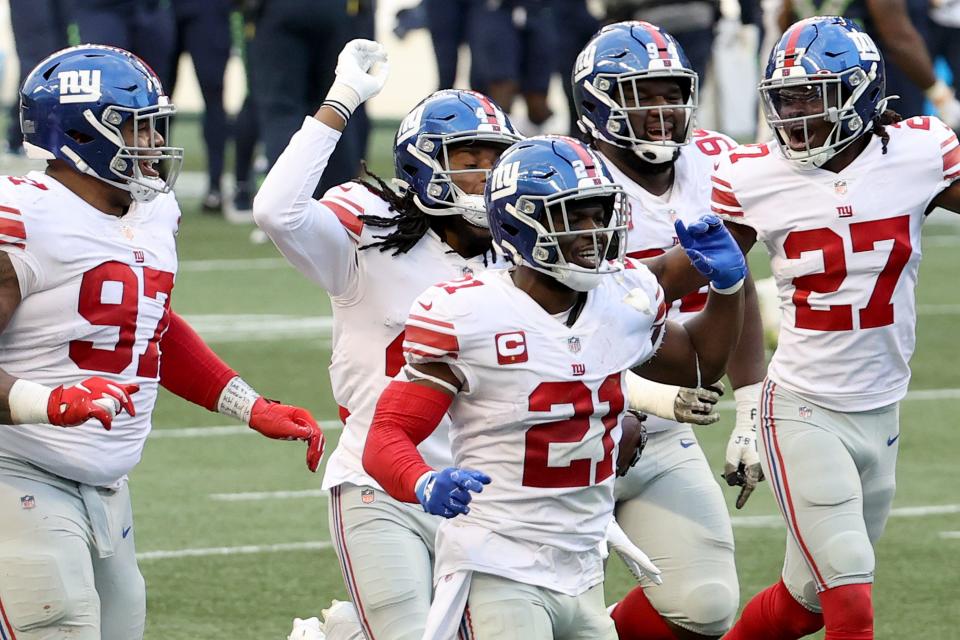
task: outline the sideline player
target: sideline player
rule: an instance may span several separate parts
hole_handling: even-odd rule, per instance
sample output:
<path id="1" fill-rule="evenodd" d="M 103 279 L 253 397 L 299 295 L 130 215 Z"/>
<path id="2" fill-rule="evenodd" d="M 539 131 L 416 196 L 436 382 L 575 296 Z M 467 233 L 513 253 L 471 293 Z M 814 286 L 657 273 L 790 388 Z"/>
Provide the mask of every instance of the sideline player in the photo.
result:
<path id="1" fill-rule="evenodd" d="M 293 265 L 331 295 L 335 325 L 330 377 L 345 429 L 327 465 L 323 486 L 331 491 L 329 506 L 330 529 L 349 593 L 368 639 L 420 640 L 431 601 L 433 546 L 438 518 L 390 497 L 364 469 L 360 459 L 378 395 L 403 365 L 404 321 L 414 298 L 430 285 L 481 270 L 493 260 L 482 195 L 487 174 L 501 152 L 519 138 L 505 113 L 484 95 L 470 91 L 442 90 L 420 102 L 401 123 L 393 149 L 399 194 L 377 178 L 376 185 L 352 181 L 329 190 L 319 202 L 310 197 L 349 117 L 358 105 L 378 93 L 386 79 L 386 54 L 378 43 L 354 40 L 345 47 L 338 60 L 337 78 L 321 108 L 303 124 L 268 175 L 254 202 L 254 219 Z M 440 466 L 451 465 L 450 445 L 444 428 L 420 447 L 427 459 Z"/>
<path id="2" fill-rule="evenodd" d="M 68 636 L 80 640 L 129 640 L 143 637 L 146 590 L 136 560 L 127 473 L 138 463 L 150 428 L 158 383 L 186 399 L 244 422 L 270 438 L 309 440 L 307 464 L 314 471 L 322 458 L 323 434 L 307 410 L 266 401 L 221 361 L 169 306 L 177 268 L 176 237 L 181 211 L 171 191 L 182 157 L 182 149 L 167 146 L 164 135 L 174 110 L 154 73 L 140 60 L 122 49 L 84 44 L 52 54 L 32 71 L 21 90 L 21 116 L 28 155 L 48 161 L 46 171 L 0 178 L 0 443 L 0 637 L 22 640 Z M 165 182 L 156 167 L 161 160 L 172 164 Z"/>
<path id="3" fill-rule="evenodd" d="M 615 182 L 624 188 L 628 202 L 627 256 L 642 259 L 662 254 L 677 244 L 673 217 L 690 223 L 709 212 L 713 163 L 737 144 L 722 134 L 693 128 L 698 101 L 698 77 L 674 37 L 653 24 L 633 21 L 606 26 L 583 48 L 571 78 L 580 126 L 609 168 Z M 647 420 L 648 441 L 640 462 L 616 483 L 617 519 L 633 541 L 651 557 L 664 574 L 664 584 L 653 589 L 647 581 L 624 598 L 612 612 L 621 640 L 646 640 L 682 638 L 718 638 L 732 626 L 739 603 L 739 590 L 734 558 L 733 532 L 723 495 L 690 425 L 653 417 Z M 736 424 L 728 445 L 725 476 L 743 466 L 750 479 L 736 502 L 740 509 L 760 477 L 754 417 L 765 370 L 764 351 L 752 282 L 748 276 L 745 327 L 737 349 L 727 368 L 737 405 Z M 674 302 L 667 317 L 680 323 L 696 316 L 706 302 L 706 287 Z"/>
<path id="4" fill-rule="evenodd" d="M 960 148 L 953 132 L 935 117 L 915 117 L 903 121 L 886 107 L 884 62 L 872 39 L 853 23 L 840 17 L 817 17 L 790 26 L 771 54 L 759 91 L 775 141 L 737 148 L 721 162 L 714 176 L 713 209 L 724 217 L 745 252 L 759 240 L 768 251 L 781 302 L 780 338 L 762 392 L 759 412 L 761 461 L 789 531 L 781 581 L 751 599 L 727 639 L 796 639 L 825 627 L 827 640 L 873 639 L 872 585 L 875 567 L 874 545 L 882 533 L 895 493 L 895 466 L 900 439 L 898 404 L 908 389 L 916 323 L 915 288 L 919 274 L 921 226 L 935 206 L 960 212 Z"/>
<path id="5" fill-rule="evenodd" d="M 435 579 L 439 590 L 454 580 L 464 598 L 469 589 L 466 623 L 475 638 L 617 638 L 603 603 L 603 567 L 598 547 L 613 516 L 614 461 L 625 403 L 623 374 L 629 368 L 660 382 L 698 387 L 700 381 L 719 379 L 740 333 L 745 261 L 717 216 L 706 216 L 686 230 L 678 220 L 678 235 L 714 286 L 703 313 L 684 325 L 667 322 L 663 292 L 654 277 L 637 261 L 620 262 L 625 248 L 626 216 L 622 194 L 597 154 L 571 138 L 544 136 L 519 142 L 502 154 L 484 191 L 493 239 L 515 266 L 431 286 L 411 307 L 404 343 L 407 364 L 380 397 L 363 457 L 365 467 L 395 499 L 421 504 L 425 511 L 448 518 L 438 529 Z M 425 461 L 415 447 L 443 423 L 449 413 L 454 464 L 439 469 Z M 449 614 L 458 621 L 461 607 L 452 606 Z"/>

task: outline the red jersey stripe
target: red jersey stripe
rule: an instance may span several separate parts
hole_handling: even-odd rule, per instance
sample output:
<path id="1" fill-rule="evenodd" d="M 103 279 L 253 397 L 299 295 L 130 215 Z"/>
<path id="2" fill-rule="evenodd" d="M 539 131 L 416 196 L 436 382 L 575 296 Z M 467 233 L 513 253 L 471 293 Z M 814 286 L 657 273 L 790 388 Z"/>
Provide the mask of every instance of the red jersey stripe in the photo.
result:
<path id="1" fill-rule="evenodd" d="M 0 212 L 2 212 L 16 215 L 20 215 L 21 212 L 17 209 L 11 207 L 0 205 Z"/>
<path id="2" fill-rule="evenodd" d="M 727 188 L 728 189 L 732 190 L 732 184 L 726 181 L 715 176 L 712 176 L 711 179 L 713 182 Z"/>
<path id="3" fill-rule="evenodd" d="M 440 359 L 438 358 L 448 357 L 452 359 L 457 359 L 459 355 L 455 352 L 437 353 L 428 352 L 409 346 L 403 346 L 403 352 L 418 355 L 425 358 L 434 359 Z"/>
<path id="4" fill-rule="evenodd" d="M 9 237 L 24 240 L 26 239 L 26 233 L 24 225 L 21 221 L 8 219 L 4 218 L 0 218 L 0 233 Z"/>
<path id="5" fill-rule="evenodd" d="M 635 259 L 644 259 L 661 255 L 666 252 L 662 249 L 658 248 L 653 248 L 651 249 L 644 249 L 631 252 L 627 254 L 627 257 Z"/>
<path id="6" fill-rule="evenodd" d="M 405 330 L 404 344 L 409 343 L 429 347 L 437 350 L 449 352 L 455 352 L 459 351 L 459 344 L 456 336 L 444 333 L 430 329 L 408 324 Z"/>
<path id="7" fill-rule="evenodd" d="M 453 323 L 438 320 L 424 316 L 414 314 L 410 314 L 408 319 L 432 324 L 450 329 L 456 329 Z"/>
<path id="8" fill-rule="evenodd" d="M 958 146 L 943 155 L 943 170 L 945 174 L 950 170 L 955 169 L 960 161 L 960 146 Z"/>
<path id="9" fill-rule="evenodd" d="M 732 211 L 721 209 L 715 206 L 711 206 L 711 211 L 719 215 L 724 215 L 734 217 L 743 217 L 744 213 L 741 211 Z"/>
<path id="10" fill-rule="evenodd" d="M 725 191 L 715 188 L 713 188 L 711 196 L 711 201 L 716 204 L 728 207 L 742 208 L 742 206 L 732 192 Z"/>
<path id="11" fill-rule="evenodd" d="M 359 237 L 363 228 L 363 222 L 358 218 L 356 214 L 339 203 L 330 199 L 326 199 L 319 202 L 333 211 L 345 229 L 355 236 Z"/>

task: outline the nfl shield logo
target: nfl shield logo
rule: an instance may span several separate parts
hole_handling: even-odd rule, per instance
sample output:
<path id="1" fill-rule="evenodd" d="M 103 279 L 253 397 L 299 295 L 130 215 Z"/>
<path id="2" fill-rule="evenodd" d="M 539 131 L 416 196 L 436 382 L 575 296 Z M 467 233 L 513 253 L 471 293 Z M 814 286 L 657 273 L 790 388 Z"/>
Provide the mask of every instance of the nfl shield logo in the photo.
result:
<path id="1" fill-rule="evenodd" d="M 568 337 L 567 344 L 568 349 L 571 353 L 576 354 L 581 351 L 581 342 L 578 336 Z"/>
<path id="2" fill-rule="evenodd" d="M 24 509 L 33 509 L 35 506 L 35 500 L 34 496 L 30 495 L 25 495 L 20 498 L 21 506 Z"/>
<path id="3" fill-rule="evenodd" d="M 374 489 L 361 489 L 361 502 L 365 504 L 369 504 L 374 502 L 375 498 Z"/>
<path id="4" fill-rule="evenodd" d="M 846 195 L 847 191 L 847 182 L 844 180 L 835 180 L 834 185 L 835 193 L 838 195 Z"/>
<path id="5" fill-rule="evenodd" d="M 800 406 L 798 411 L 800 418 L 805 419 L 809 419 L 812 415 L 812 409 L 806 406 Z"/>

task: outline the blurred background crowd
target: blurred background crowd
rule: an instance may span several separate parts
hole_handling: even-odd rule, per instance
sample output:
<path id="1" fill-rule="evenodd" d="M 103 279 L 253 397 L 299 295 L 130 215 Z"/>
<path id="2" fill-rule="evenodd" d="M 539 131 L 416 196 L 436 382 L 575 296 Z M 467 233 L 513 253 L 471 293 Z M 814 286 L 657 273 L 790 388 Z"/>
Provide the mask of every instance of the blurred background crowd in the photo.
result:
<path id="1" fill-rule="evenodd" d="M 524 134 L 574 132 L 569 76 L 578 52 L 602 24 L 635 18 L 658 24 L 678 38 L 702 80 L 700 125 L 721 130 L 745 142 L 764 135 L 758 124 L 755 86 L 767 52 L 786 26 L 798 18 L 835 13 L 857 19 L 878 43 L 888 62 L 888 93 L 902 96 L 892 106 L 906 116 L 938 110 L 925 100 L 931 59 L 947 84 L 960 60 L 960 0 L 833 0 L 336 0 L 0 0 L 0 96 L 7 117 L 0 137 L 7 159 L 22 154 L 15 90 L 26 74 L 46 55 L 69 44 L 85 42 L 115 45 L 135 52 L 154 68 L 183 114 L 200 120 L 205 152 L 202 211 L 216 215 L 249 212 L 259 178 L 277 158 L 306 115 L 316 110 L 332 81 L 338 51 L 351 38 L 379 39 L 387 45 L 392 61 L 392 77 L 385 92 L 352 118 L 317 191 L 358 176 L 375 126 L 391 127 L 430 90 L 466 86 L 487 93 L 511 113 Z"/>

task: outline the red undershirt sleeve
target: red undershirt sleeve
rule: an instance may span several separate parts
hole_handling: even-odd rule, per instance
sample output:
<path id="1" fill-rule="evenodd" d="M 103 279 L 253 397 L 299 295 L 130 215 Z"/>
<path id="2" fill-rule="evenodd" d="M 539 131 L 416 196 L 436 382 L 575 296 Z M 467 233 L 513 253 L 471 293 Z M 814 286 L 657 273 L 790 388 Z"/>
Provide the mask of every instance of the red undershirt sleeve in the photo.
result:
<path id="1" fill-rule="evenodd" d="M 452 402 L 451 396 L 430 387 L 412 382 L 394 380 L 389 384 L 380 397 L 366 442 L 362 460 L 364 468 L 393 498 L 407 502 L 418 502 L 415 491 L 417 481 L 423 474 L 433 469 L 426 464 L 416 446 L 429 436 L 439 425 Z"/>
<path id="2" fill-rule="evenodd" d="M 217 356 L 189 324 L 171 309 L 169 326 L 160 341 L 161 362 L 160 367 L 160 383 L 164 388 L 178 396 L 193 403 L 204 407 L 211 411 L 216 411 L 221 393 L 228 382 L 238 374 Z"/>

